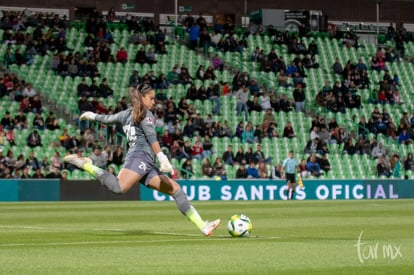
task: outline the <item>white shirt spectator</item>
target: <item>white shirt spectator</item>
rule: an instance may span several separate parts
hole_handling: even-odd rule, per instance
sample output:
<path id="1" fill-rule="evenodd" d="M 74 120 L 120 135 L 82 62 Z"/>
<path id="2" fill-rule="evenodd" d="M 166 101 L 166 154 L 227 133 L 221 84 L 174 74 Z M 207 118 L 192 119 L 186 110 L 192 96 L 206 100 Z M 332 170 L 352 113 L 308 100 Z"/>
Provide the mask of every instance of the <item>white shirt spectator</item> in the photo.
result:
<path id="1" fill-rule="evenodd" d="M 26 98 L 26 96 L 31 98 L 32 97 L 36 95 L 36 92 L 30 84 L 27 84 L 23 91 L 23 96 L 25 96 Z"/>
<path id="2" fill-rule="evenodd" d="M 271 108 L 270 97 L 265 93 L 264 93 L 260 96 L 259 100 L 260 98 L 260 103 L 263 110 L 266 110 Z"/>
<path id="3" fill-rule="evenodd" d="M 316 138 L 320 138 L 319 134 L 318 127 L 314 127 L 311 132 L 310 135 L 310 139 L 313 140 Z"/>

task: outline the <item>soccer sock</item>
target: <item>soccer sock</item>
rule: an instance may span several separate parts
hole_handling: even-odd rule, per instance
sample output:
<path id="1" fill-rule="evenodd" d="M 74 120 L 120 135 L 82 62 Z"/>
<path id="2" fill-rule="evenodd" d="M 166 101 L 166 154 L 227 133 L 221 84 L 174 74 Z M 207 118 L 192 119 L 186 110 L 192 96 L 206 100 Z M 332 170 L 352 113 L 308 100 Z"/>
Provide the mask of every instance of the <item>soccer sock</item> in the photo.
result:
<path id="1" fill-rule="evenodd" d="M 201 217 L 196 209 L 192 206 L 191 205 L 185 193 L 181 188 L 180 190 L 175 193 L 172 197 L 173 197 L 179 210 L 194 224 L 201 230 L 204 226 L 205 222 Z"/>
<path id="2" fill-rule="evenodd" d="M 293 198 L 295 192 L 292 188 L 290 199 L 294 199 Z"/>
<path id="3" fill-rule="evenodd" d="M 96 178 L 104 174 L 104 170 L 96 166 L 91 163 L 87 162 L 89 163 L 85 163 L 82 168 L 91 175 Z"/>
<path id="4" fill-rule="evenodd" d="M 292 189 L 288 189 L 288 194 L 287 199 L 291 199 L 292 193 Z"/>
<path id="5" fill-rule="evenodd" d="M 96 166 L 95 166 L 91 163 L 88 163 L 84 164 L 83 169 L 98 180 L 101 184 L 105 186 L 111 191 L 114 193 L 118 194 L 122 194 L 123 193 L 120 185 L 116 177 L 112 174 Z"/>

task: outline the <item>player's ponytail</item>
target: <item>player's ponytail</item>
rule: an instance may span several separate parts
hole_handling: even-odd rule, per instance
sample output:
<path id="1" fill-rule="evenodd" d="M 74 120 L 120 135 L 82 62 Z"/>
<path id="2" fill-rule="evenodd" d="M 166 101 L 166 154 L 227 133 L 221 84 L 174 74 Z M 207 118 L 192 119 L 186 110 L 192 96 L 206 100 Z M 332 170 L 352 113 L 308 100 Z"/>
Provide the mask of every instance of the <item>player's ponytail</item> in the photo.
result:
<path id="1" fill-rule="evenodd" d="M 153 89 L 147 84 L 140 84 L 136 87 L 130 87 L 129 92 L 131 100 L 133 110 L 132 115 L 132 119 L 134 123 L 138 123 L 142 121 L 146 115 L 147 110 L 145 106 L 143 105 L 142 100 L 142 96 L 146 93 Z"/>

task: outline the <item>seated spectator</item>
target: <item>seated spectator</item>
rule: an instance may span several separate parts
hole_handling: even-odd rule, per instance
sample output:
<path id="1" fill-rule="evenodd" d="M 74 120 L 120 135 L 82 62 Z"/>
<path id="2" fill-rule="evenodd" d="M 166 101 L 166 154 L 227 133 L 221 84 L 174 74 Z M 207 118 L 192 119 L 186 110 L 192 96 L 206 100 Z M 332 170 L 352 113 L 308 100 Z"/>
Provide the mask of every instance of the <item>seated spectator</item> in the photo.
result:
<path id="1" fill-rule="evenodd" d="M 124 47 L 121 47 L 118 51 L 116 55 L 116 61 L 124 64 L 125 63 L 128 61 L 128 53 L 125 49 Z"/>
<path id="2" fill-rule="evenodd" d="M 382 176 L 389 177 L 391 174 L 391 169 L 384 156 L 381 156 L 377 165 L 377 174 L 380 178 Z"/>
<path id="3" fill-rule="evenodd" d="M 286 124 L 286 125 L 283 129 L 283 137 L 289 138 L 293 138 L 296 137 L 295 132 L 293 129 L 292 124 L 292 123 L 288 121 Z"/>
<path id="4" fill-rule="evenodd" d="M 30 98 L 29 96 L 29 98 L 30 108 L 31 112 L 38 113 L 43 111 L 42 103 L 39 95 L 36 95 Z"/>
<path id="5" fill-rule="evenodd" d="M 325 173 L 326 174 L 331 170 L 331 166 L 329 161 L 328 158 L 328 154 L 322 154 L 322 158 L 318 159 L 318 162 L 321 168 Z"/>
<path id="6" fill-rule="evenodd" d="M 334 64 L 333 65 L 333 72 L 338 75 L 342 75 L 343 73 L 343 67 L 341 63 L 339 58 L 336 58 L 336 60 Z"/>
<path id="7" fill-rule="evenodd" d="M 229 165 L 233 165 L 235 158 L 234 154 L 232 150 L 232 145 L 228 145 L 227 149 L 224 153 L 223 151 L 222 160 L 223 160 L 225 164 Z"/>
<path id="8" fill-rule="evenodd" d="M 197 159 L 201 161 L 203 158 L 203 145 L 201 141 L 196 141 L 193 146 L 193 150 L 192 155 L 191 157 Z"/>
<path id="9" fill-rule="evenodd" d="M 213 165 L 214 176 L 217 176 L 221 178 L 221 179 L 225 179 L 227 175 L 227 171 L 226 171 L 223 163 L 221 158 L 219 157 L 217 157 L 214 162 Z"/>
<path id="10" fill-rule="evenodd" d="M 145 55 L 145 59 L 146 63 L 150 64 L 154 64 L 157 63 L 156 56 L 152 49 L 153 48 L 148 48 L 148 49 Z"/>
<path id="11" fill-rule="evenodd" d="M 42 139 L 37 131 L 38 130 L 35 130 L 27 136 L 26 141 L 27 146 L 28 146 L 32 148 L 38 146 L 42 147 Z"/>
<path id="12" fill-rule="evenodd" d="M 114 93 L 113 88 L 112 90 L 109 86 L 106 78 L 103 78 L 101 84 L 100 84 L 98 92 L 97 97 L 102 97 L 104 98 L 113 97 Z"/>
<path id="13" fill-rule="evenodd" d="M 49 112 L 49 114 L 46 118 L 45 120 L 45 124 L 47 129 L 52 130 L 52 131 L 60 128 L 58 121 L 55 117 L 53 112 Z"/>
<path id="14" fill-rule="evenodd" d="M 89 157 L 92 161 L 93 165 L 94 165 L 101 168 L 102 169 L 106 169 L 106 167 L 108 163 L 108 158 L 103 154 L 102 153 L 102 147 L 100 146 L 96 146 L 93 151 L 91 155 Z"/>
<path id="15" fill-rule="evenodd" d="M 298 166 L 299 176 L 303 178 L 308 177 L 311 175 L 311 174 L 308 169 L 306 160 L 304 159 L 302 159 Z"/>
<path id="16" fill-rule="evenodd" d="M 401 133 L 399 135 L 398 139 L 398 143 L 402 145 L 408 145 L 412 143 L 412 140 L 410 132 L 405 128 L 403 128 Z"/>
<path id="17" fill-rule="evenodd" d="M 408 153 L 408 154 L 405 160 L 404 161 L 404 170 L 409 171 L 407 170 L 414 171 L 414 164 L 413 153 Z"/>
<path id="18" fill-rule="evenodd" d="M 236 171 L 236 178 L 239 179 L 244 179 L 248 178 L 248 174 L 245 164 L 241 164 L 237 170 Z"/>
<path id="19" fill-rule="evenodd" d="M 378 142 L 378 143 L 372 150 L 371 154 L 374 159 L 378 159 L 382 157 L 385 157 L 387 153 L 386 149 L 383 146 L 381 142 Z"/>
<path id="20" fill-rule="evenodd" d="M 312 176 L 319 177 L 321 174 L 321 168 L 318 162 L 316 162 L 316 155 L 314 154 L 313 153 L 310 157 L 309 161 L 307 163 L 307 167 L 309 171 Z"/>
<path id="21" fill-rule="evenodd" d="M 14 124 L 15 122 L 11 116 L 10 112 L 6 110 L 5 115 L 1 120 L 1 123 L 0 123 L 3 128 L 7 130 L 7 129 L 11 129 L 14 128 L 15 125 Z"/>
<path id="22" fill-rule="evenodd" d="M 144 48 L 145 47 L 141 47 L 137 52 L 135 58 L 135 63 L 144 64 L 147 62 L 146 55 Z"/>
<path id="23" fill-rule="evenodd" d="M 33 151 L 30 151 L 25 163 L 26 165 L 26 167 L 30 167 L 33 171 L 41 167 L 41 165 L 39 161 L 35 156 Z"/>
<path id="24" fill-rule="evenodd" d="M 44 130 L 45 128 L 45 123 L 41 112 L 37 112 L 39 113 L 36 113 L 34 118 L 33 119 L 33 127 L 36 129 L 40 130 Z"/>
<path id="25" fill-rule="evenodd" d="M 247 170 L 247 178 L 252 179 L 258 179 L 260 177 L 258 171 L 256 167 L 256 164 L 254 162 L 250 162 L 248 167 Z"/>
<path id="26" fill-rule="evenodd" d="M 192 176 L 193 175 L 192 162 L 190 158 L 187 158 L 184 162 L 181 168 L 181 177 L 184 179 L 190 179 Z"/>
<path id="27" fill-rule="evenodd" d="M 202 175 L 204 176 L 211 177 L 213 176 L 213 168 L 212 166 L 209 158 L 204 158 L 201 167 L 202 171 Z"/>

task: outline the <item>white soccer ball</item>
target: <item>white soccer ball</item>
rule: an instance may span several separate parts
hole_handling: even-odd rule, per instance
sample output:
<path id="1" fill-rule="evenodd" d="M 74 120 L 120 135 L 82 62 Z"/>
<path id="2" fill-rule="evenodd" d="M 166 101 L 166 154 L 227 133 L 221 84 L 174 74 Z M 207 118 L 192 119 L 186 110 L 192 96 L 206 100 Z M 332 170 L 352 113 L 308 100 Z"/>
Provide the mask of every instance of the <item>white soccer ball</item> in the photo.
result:
<path id="1" fill-rule="evenodd" d="M 252 228 L 252 223 L 250 219 L 245 215 L 241 214 L 234 214 L 229 220 L 227 224 L 227 229 L 229 233 L 232 237 L 248 237 L 251 232 Z"/>

